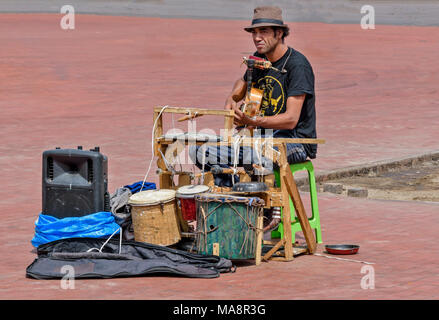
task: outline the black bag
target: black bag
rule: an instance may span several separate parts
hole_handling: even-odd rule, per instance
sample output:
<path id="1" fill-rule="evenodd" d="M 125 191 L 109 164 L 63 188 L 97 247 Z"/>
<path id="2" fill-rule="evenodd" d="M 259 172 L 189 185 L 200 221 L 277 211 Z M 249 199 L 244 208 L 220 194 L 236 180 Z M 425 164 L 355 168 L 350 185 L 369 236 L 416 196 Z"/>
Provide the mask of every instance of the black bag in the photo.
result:
<path id="1" fill-rule="evenodd" d="M 235 268 L 230 260 L 214 256 L 191 253 L 158 245 L 133 241 L 124 241 L 120 243 L 118 239 L 76 238 L 58 240 L 41 245 L 37 249 L 38 258 L 26 269 L 26 277 L 37 279 L 56 279 L 63 278 L 62 268 L 68 265 L 73 267 L 75 279 L 90 278 L 108 278 L 168 274 L 196 278 L 216 278 L 221 273 L 233 271 Z"/>

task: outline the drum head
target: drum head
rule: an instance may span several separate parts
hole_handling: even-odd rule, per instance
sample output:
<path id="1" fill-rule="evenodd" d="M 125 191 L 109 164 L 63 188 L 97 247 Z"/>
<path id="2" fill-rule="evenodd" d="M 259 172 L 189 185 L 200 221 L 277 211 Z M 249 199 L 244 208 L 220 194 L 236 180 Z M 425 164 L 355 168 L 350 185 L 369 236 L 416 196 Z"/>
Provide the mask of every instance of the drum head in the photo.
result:
<path id="1" fill-rule="evenodd" d="M 174 199 L 176 194 L 175 190 L 167 189 L 161 189 L 159 190 L 152 190 L 142 191 L 132 195 L 129 200 L 127 204 L 134 205 L 153 205 L 170 201 Z"/>
<path id="2" fill-rule="evenodd" d="M 183 186 L 178 189 L 177 192 L 176 196 L 188 196 L 206 192 L 208 192 L 210 188 L 206 185 L 185 185 L 187 186 Z"/>

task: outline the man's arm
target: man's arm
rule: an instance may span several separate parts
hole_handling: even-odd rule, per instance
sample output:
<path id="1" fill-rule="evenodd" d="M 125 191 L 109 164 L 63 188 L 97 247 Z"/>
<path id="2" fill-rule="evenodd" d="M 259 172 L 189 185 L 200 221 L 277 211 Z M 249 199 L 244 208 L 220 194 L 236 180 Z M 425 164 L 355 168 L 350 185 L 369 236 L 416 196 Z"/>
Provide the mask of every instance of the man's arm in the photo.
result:
<path id="1" fill-rule="evenodd" d="M 251 119 L 239 110 L 239 108 L 234 108 L 235 112 L 235 122 L 245 125 L 265 128 L 270 129 L 293 129 L 297 124 L 300 117 L 301 111 L 305 98 L 306 94 L 296 96 L 290 96 L 287 100 L 287 104 L 286 106 L 287 110 L 283 113 L 274 116 L 256 117 L 256 119 Z"/>
<path id="2" fill-rule="evenodd" d="M 230 94 L 227 98 L 225 103 L 225 107 L 223 107 L 227 110 L 230 110 L 235 109 L 236 105 L 237 107 L 237 102 L 241 101 L 245 96 L 246 91 L 247 89 L 247 85 L 245 81 L 241 78 L 236 81 Z"/>

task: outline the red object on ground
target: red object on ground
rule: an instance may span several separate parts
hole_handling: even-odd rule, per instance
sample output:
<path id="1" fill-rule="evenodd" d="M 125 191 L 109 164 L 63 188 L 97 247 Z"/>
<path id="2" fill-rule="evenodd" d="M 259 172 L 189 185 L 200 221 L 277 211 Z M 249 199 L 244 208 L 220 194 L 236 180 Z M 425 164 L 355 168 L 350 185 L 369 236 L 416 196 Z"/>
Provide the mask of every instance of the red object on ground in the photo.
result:
<path id="1" fill-rule="evenodd" d="M 342 245 L 338 244 L 340 245 L 326 245 L 325 248 L 328 253 L 338 255 L 346 255 L 355 254 L 358 252 L 359 248 L 359 246 L 357 245 Z"/>

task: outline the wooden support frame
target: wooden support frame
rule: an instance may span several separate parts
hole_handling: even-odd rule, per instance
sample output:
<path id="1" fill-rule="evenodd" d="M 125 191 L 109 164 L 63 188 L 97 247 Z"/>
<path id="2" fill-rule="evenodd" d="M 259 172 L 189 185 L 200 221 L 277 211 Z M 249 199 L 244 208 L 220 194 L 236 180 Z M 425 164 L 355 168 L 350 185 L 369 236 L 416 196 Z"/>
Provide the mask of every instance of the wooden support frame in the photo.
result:
<path id="1" fill-rule="evenodd" d="M 163 138 L 164 131 L 163 130 L 163 119 L 162 115 L 165 113 L 182 114 L 189 115 L 188 119 L 192 118 L 196 115 L 198 117 L 204 115 L 209 115 L 224 116 L 224 128 L 228 130 L 225 132 L 231 132 L 233 127 L 234 114 L 234 110 L 217 110 L 197 108 L 172 107 L 164 106 L 155 106 L 153 114 L 153 122 L 155 126 L 153 134 L 154 140 L 154 144 L 153 148 L 154 152 L 154 156 L 158 157 L 157 166 L 161 171 L 159 175 L 159 182 L 160 188 L 175 189 L 187 180 L 179 180 L 178 185 L 174 185 L 171 174 L 167 171 L 167 167 L 162 158 L 162 154 L 166 154 L 166 150 L 171 143 L 172 145 L 175 141 L 168 141 Z M 211 175 L 205 175 L 206 184 L 213 184 L 213 179 Z M 196 144 L 202 144 L 201 142 Z"/>
<path id="2" fill-rule="evenodd" d="M 196 108 L 172 107 L 165 108 L 164 106 L 158 106 L 154 108 L 154 121 L 160 113 L 172 113 L 189 115 L 193 115 L 198 117 L 204 115 L 211 115 L 224 116 L 224 128 L 230 130 L 234 129 L 233 128 L 234 114 L 234 110 L 219 110 Z M 154 137 L 156 138 L 163 135 L 163 128 L 161 124 L 160 129 Z M 156 127 L 159 128 L 159 126 Z"/>
<path id="3" fill-rule="evenodd" d="M 284 246 L 284 257 L 282 258 L 278 257 L 274 260 L 289 261 L 293 260 L 295 251 L 294 250 L 292 242 L 291 225 L 291 218 L 290 213 L 291 211 L 289 199 L 291 197 L 294 207 L 296 210 L 298 219 L 301 225 L 307 245 L 306 251 L 310 254 L 313 254 L 316 250 L 317 245 L 314 234 L 309 223 L 303 203 L 292 173 L 291 172 L 287 159 L 285 142 L 276 141 L 280 154 L 277 162 L 280 169 L 281 185 L 282 199 L 284 214 L 282 215 L 283 237 L 271 250 L 264 255 L 263 259 L 267 261 L 272 258 L 273 254 L 279 250 L 281 246 Z M 299 250 L 298 248 L 295 253 L 303 253 L 305 249 Z"/>
<path id="4" fill-rule="evenodd" d="M 281 204 L 285 213 L 282 217 L 283 227 L 283 238 L 278 241 L 269 252 L 267 252 L 262 258 L 261 254 L 263 241 L 262 222 L 263 217 L 258 217 L 257 226 L 257 247 L 255 261 L 257 266 L 263 261 L 275 260 L 288 261 L 294 260 L 294 254 L 298 254 L 306 252 L 310 254 L 315 253 L 317 245 L 315 237 L 310 225 L 293 175 L 290 170 L 286 153 L 286 143 L 322 144 L 326 141 L 321 139 L 286 138 L 267 138 L 272 145 L 278 147 L 278 155 L 267 156 L 278 164 L 280 169 L 281 183 L 280 187 L 275 192 L 272 188 L 268 192 L 275 196 L 270 198 L 270 205 Z M 185 114 L 187 119 L 201 116 L 202 115 L 213 115 L 224 116 L 224 128 L 227 129 L 228 135 L 224 137 L 223 141 L 217 142 L 190 142 L 199 145 L 204 144 L 222 146 L 220 145 L 230 146 L 233 142 L 231 136 L 233 126 L 234 110 L 218 110 L 191 108 L 159 107 L 155 107 L 153 120 L 155 124 L 154 137 L 154 155 L 158 157 L 157 165 L 161 172 L 159 175 L 160 188 L 175 188 L 171 182 L 172 176 L 167 170 L 165 163 L 161 158 L 161 153 L 165 154 L 167 147 L 176 141 L 163 139 L 163 122 L 161 114 L 166 113 L 172 113 Z M 291 197 L 297 216 L 303 231 L 307 245 L 307 248 L 294 248 L 292 243 L 290 207 L 289 197 Z M 254 142 L 253 138 L 244 138 L 240 143 L 244 145 L 250 145 Z M 282 247 L 284 248 L 284 252 L 283 257 L 274 256 Z M 268 155 L 265 148 L 264 156 Z M 187 181 L 186 177 L 180 181 Z M 209 179 L 211 184 L 213 179 Z"/>

